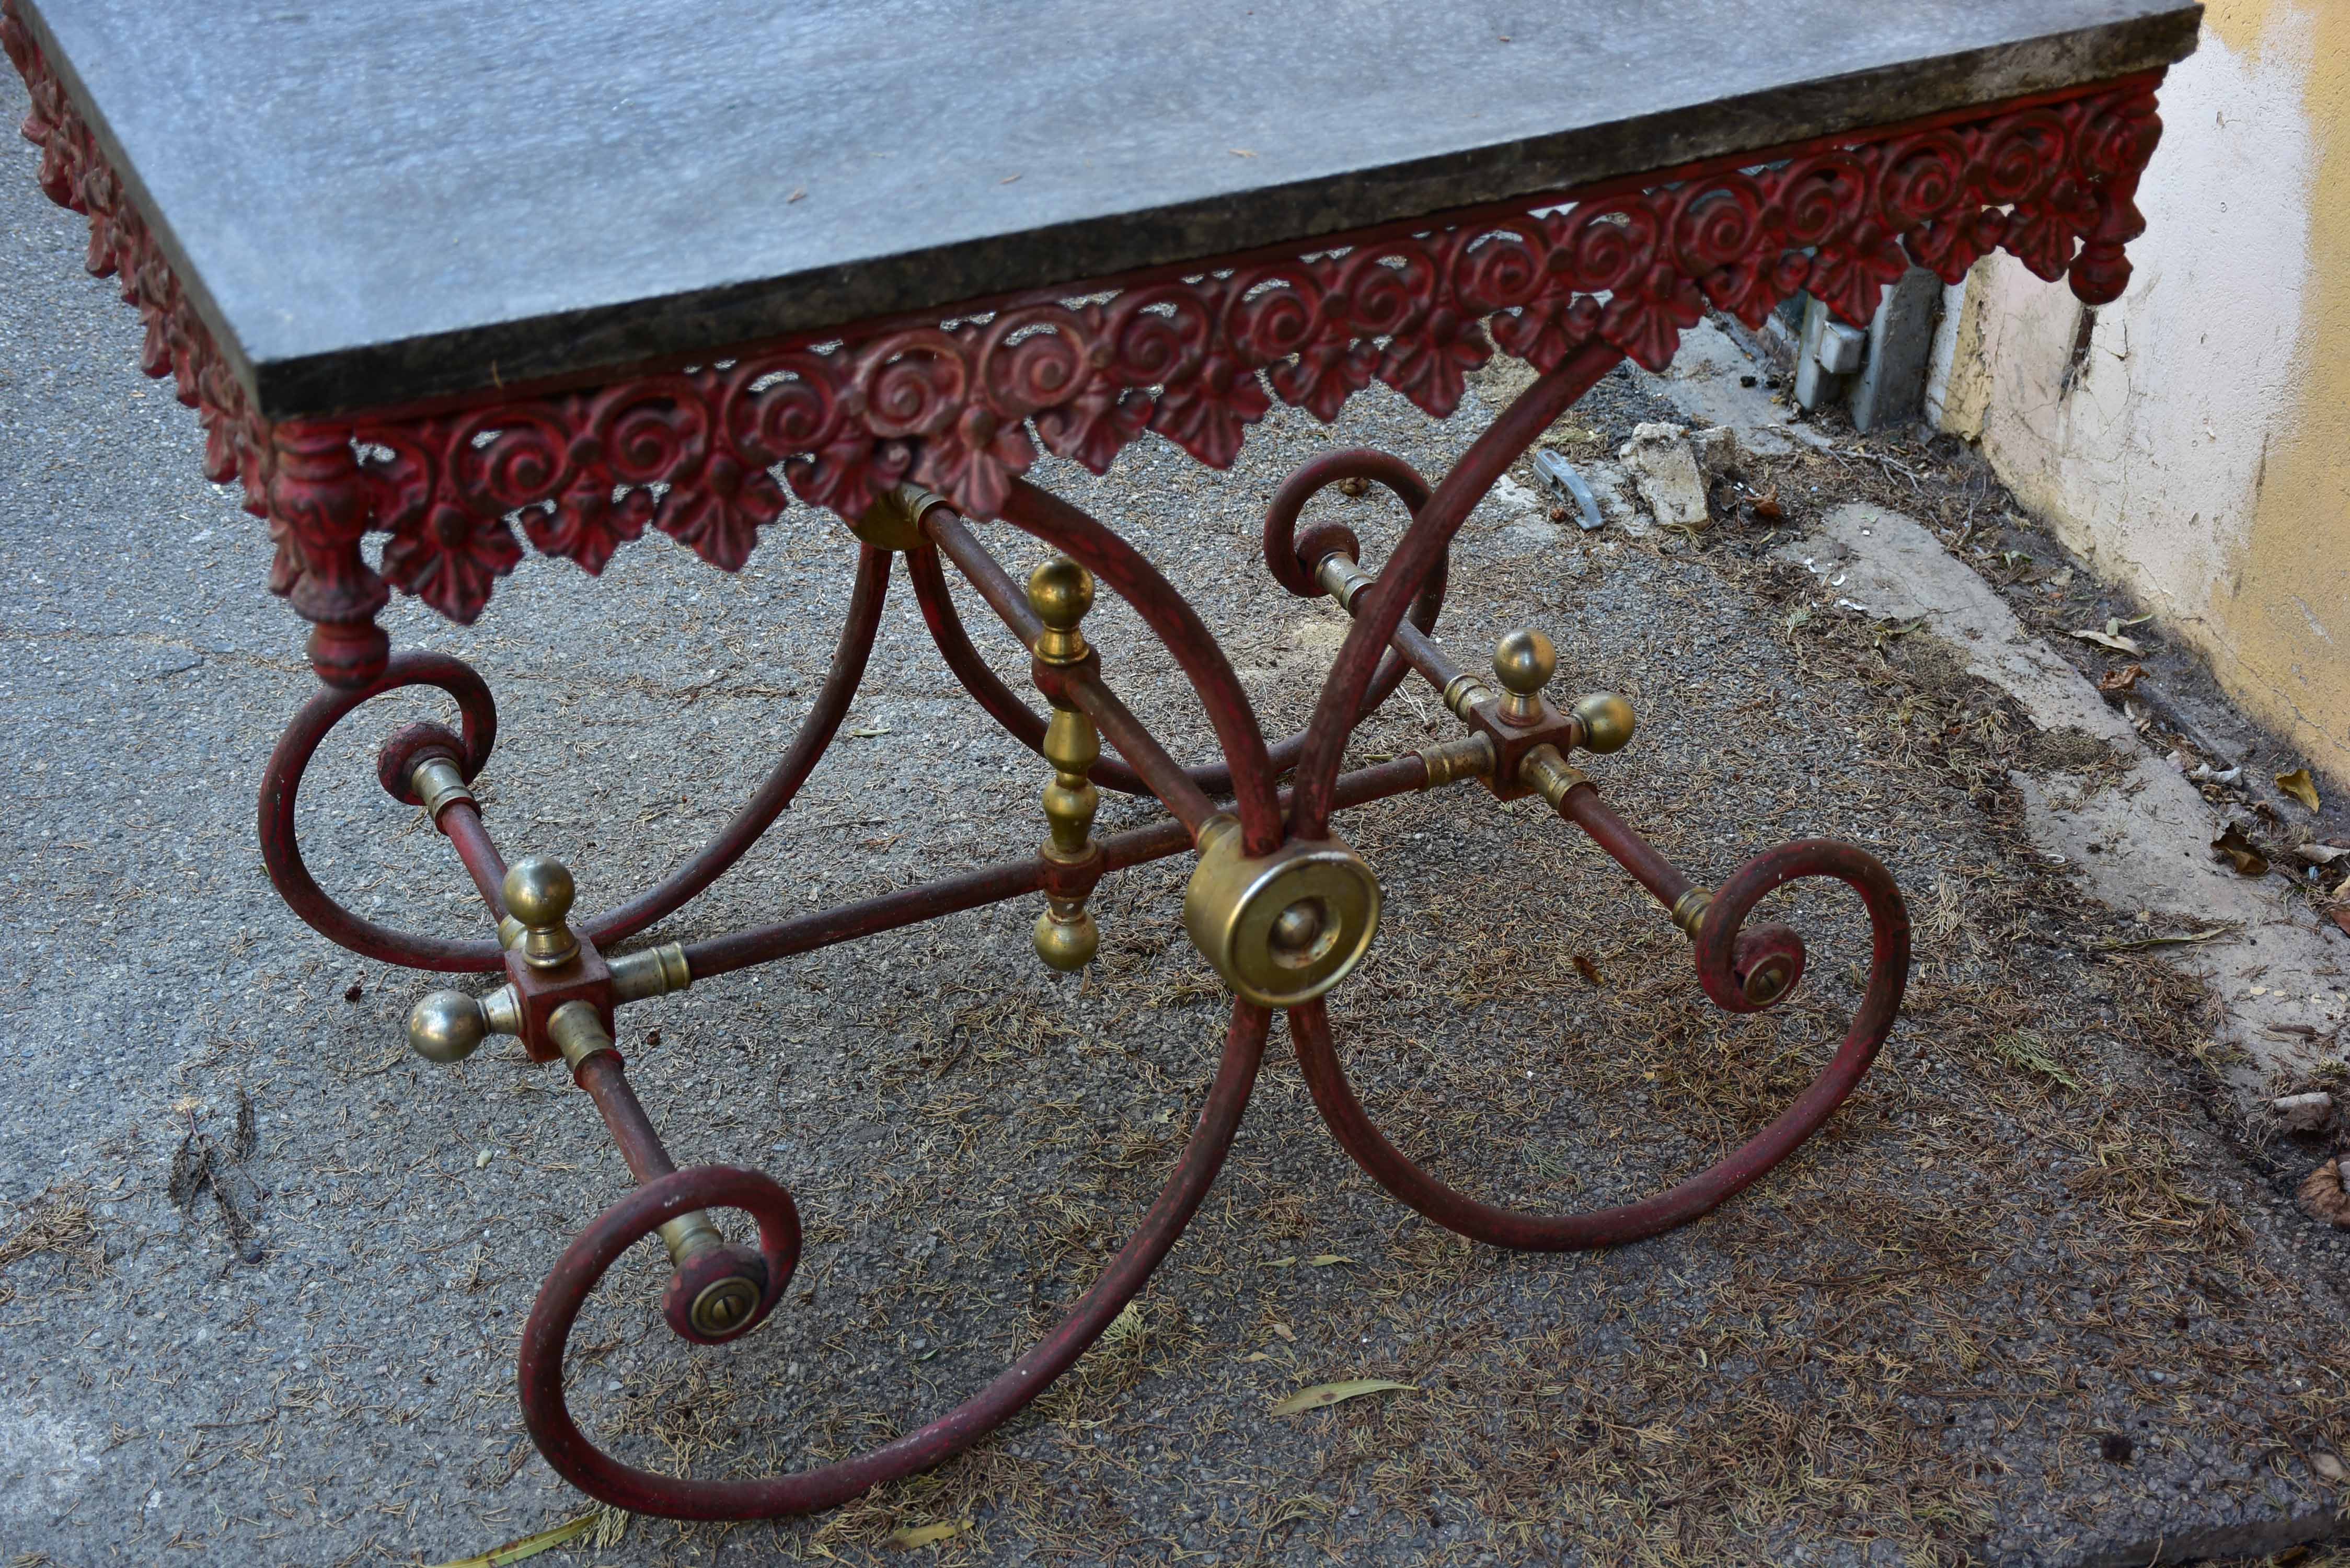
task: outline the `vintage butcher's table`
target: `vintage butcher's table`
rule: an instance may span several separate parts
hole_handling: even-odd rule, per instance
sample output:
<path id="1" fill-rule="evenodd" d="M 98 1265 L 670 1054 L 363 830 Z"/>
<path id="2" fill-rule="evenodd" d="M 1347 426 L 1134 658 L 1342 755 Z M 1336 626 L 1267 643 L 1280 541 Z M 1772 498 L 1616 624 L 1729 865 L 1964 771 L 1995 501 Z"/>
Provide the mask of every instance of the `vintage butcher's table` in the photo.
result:
<path id="1" fill-rule="evenodd" d="M 1067 1369 L 1140 1287 L 1200 1205 L 1242 1116 L 1274 1008 L 1284 1009 L 1313 1096 L 1343 1145 L 1399 1199 L 1466 1235 L 1512 1248 L 1590 1248 L 1656 1234 L 1721 1203 L 1800 1145 L 1849 1093 L 1892 1025 L 1908 970 L 1908 921 L 1891 877 L 1858 849 L 1822 839 L 1779 846 L 1704 889 L 1611 813 L 1572 759 L 1631 739 L 1632 709 L 1607 693 L 1551 704 L 1552 645 L 1533 630 L 1501 639 L 1491 687 L 1436 646 L 1449 542 L 1497 475 L 1619 359 L 1661 369 L 1709 306 L 1753 324 L 1797 289 L 1859 325 L 1913 260 L 1951 281 L 1996 248 L 2097 306 L 2122 292 L 2162 69 L 2192 47 L 2199 10 L 2158 0 L 1604 0 L 1493 7 L 1394 0 L 1196 0 L 1173 9 L 1099 0 L 486 3 L 483 0 L 5 0 L 5 47 L 28 83 L 44 190 L 89 220 L 89 261 L 146 318 L 143 366 L 201 413 L 210 475 L 238 483 L 277 545 L 270 585 L 304 616 L 320 682 L 269 759 L 259 804 L 262 857 L 294 910 L 351 951 L 431 971 L 504 975 L 488 996 L 436 991 L 416 1007 L 410 1041 L 442 1062 L 506 1033 L 589 1093 L 639 1185 L 573 1240 L 545 1281 L 521 1344 L 520 1392 L 532 1436 L 558 1473 L 621 1506 L 684 1517 L 766 1516 L 824 1508 L 966 1448 Z M 1038 956 L 1074 970 L 1097 946 L 1087 897 L 1103 875 L 1183 852 L 1196 856 L 1182 918 L 1234 999 L 1224 1055 L 1188 1145 L 1149 1214 L 1058 1328 L 965 1403 L 861 1458 L 760 1480 L 681 1480 L 625 1467 L 594 1447 L 565 1408 L 563 1347 L 586 1295 L 624 1250 L 657 1232 L 672 1260 L 667 1321 L 703 1344 L 746 1334 L 777 1304 L 801 1247 L 792 1198 L 749 1169 L 673 1167 L 622 1073 L 612 1013 L 713 975 L 1004 898 L 1036 899 Z M 1502 800 L 1536 793 L 1626 867 L 1691 939 L 1696 982 L 1723 1009 L 1765 1009 L 1797 985 L 1805 949 L 1784 925 L 1744 925 L 1760 897 L 1798 877 L 1839 878 L 1859 893 L 1875 932 L 1866 992 L 1825 1072 L 1742 1148 L 1644 1202 L 1560 1216 L 1498 1209 L 1445 1186 L 1381 1137 L 1344 1078 L 1322 1002 L 1374 940 L 1380 887 L 1331 825 L 1341 807 L 1472 778 Z M 833 670 L 793 742 L 741 813 L 683 867 L 619 907 L 575 922 L 569 873 L 544 857 L 504 862 L 467 786 L 492 754 L 495 713 L 483 677 L 453 658 L 391 649 L 374 618 L 394 587 L 472 623 L 528 544 L 593 574 L 650 526 L 733 571 L 792 499 L 835 512 L 862 545 Z M 708 887 L 775 823 L 842 723 L 898 557 L 941 656 L 985 711 L 1045 759 L 1040 848 L 986 868 L 705 941 L 618 950 Z M 1151 436 L 1222 468 L 1277 397 L 1327 421 L 1375 379 L 1441 420 L 1497 349 L 1541 374 L 1439 480 L 1376 451 L 1333 452 L 1291 474 L 1263 520 L 1265 568 L 1299 597 L 1329 596 L 1356 618 L 1304 734 L 1269 744 L 1218 642 L 1155 567 L 1106 524 L 1023 479 L 1042 449 L 1099 472 Z M 294 836 L 297 788 L 321 738 L 370 697 L 416 685 L 448 692 L 462 726 L 411 725 L 383 740 L 378 773 L 395 801 L 426 808 L 478 888 L 495 937 L 414 936 L 355 915 L 311 878 Z M 1221 761 L 1179 764 L 1118 697 L 1118 649 L 1095 650 L 1082 625 L 1098 584 L 1125 599 L 1172 653 L 1214 727 Z M 1460 738 L 1342 773 L 1350 730 L 1414 673 L 1441 692 Z M 1342 480 L 1384 486 L 1413 519 L 1375 572 L 1344 527 L 1295 527 L 1307 497 Z M 1041 718 L 978 657 L 947 596 L 951 566 L 1030 651 Z M 969 524 L 1000 519 L 1061 553 L 1018 586 Z M 1157 796 L 1166 824 L 1096 839 L 1097 786 Z M 724 1240 L 723 1210 L 754 1217 L 757 1245 Z"/>

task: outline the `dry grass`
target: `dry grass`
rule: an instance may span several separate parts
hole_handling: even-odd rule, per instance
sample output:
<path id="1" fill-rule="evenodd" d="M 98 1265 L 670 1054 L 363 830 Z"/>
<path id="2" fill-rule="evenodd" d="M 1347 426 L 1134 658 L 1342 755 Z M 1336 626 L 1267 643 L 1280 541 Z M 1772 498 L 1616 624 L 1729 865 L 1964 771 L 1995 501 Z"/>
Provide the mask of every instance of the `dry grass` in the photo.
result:
<path id="1" fill-rule="evenodd" d="M 56 1260 L 58 1282 L 68 1288 L 88 1284 L 104 1272 L 105 1257 L 88 1189 L 77 1182 L 52 1188 L 22 1206 L 0 1226 L 0 1274 L 27 1259 L 44 1256 Z M 0 1280 L 0 1307 L 16 1300 L 19 1288 L 9 1281 Z"/>

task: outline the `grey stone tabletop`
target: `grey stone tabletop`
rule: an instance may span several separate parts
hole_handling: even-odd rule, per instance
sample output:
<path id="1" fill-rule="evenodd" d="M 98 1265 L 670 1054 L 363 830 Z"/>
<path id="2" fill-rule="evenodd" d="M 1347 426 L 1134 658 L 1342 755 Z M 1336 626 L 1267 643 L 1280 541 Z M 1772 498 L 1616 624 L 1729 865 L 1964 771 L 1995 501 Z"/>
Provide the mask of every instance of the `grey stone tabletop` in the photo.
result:
<path id="1" fill-rule="evenodd" d="M 1412 0 L 1195 1 L 1176 10 L 1102 0 L 838 0 L 782 6 L 733 0 L 681 7 L 640 0 L 485 6 L 463 0 L 244 0 L 217 6 L 137 0 L 21 0 L 22 10 L 265 418 L 331 413 L 592 371 L 1378 224 L 2159 67 L 2191 49 L 2201 7 L 2174 0 L 1921 0 L 1875 7 L 1825 0 L 1592 0 L 1575 5 L 1429 5 Z"/>

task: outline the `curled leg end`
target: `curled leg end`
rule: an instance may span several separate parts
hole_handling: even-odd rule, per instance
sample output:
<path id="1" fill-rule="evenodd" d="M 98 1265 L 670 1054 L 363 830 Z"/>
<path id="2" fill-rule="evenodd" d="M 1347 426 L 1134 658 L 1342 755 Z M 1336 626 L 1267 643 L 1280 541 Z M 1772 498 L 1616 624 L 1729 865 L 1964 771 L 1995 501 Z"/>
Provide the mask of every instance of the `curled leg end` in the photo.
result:
<path id="1" fill-rule="evenodd" d="M 786 1263 L 783 1279 L 774 1279 L 761 1251 L 734 1244 L 712 1247 L 689 1258 L 675 1270 L 663 1299 L 663 1315 L 674 1333 L 693 1343 L 710 1345 L 726 1343 L 747 1334 L 764 1322 L 780 1298 L 790 1270 Z"/>

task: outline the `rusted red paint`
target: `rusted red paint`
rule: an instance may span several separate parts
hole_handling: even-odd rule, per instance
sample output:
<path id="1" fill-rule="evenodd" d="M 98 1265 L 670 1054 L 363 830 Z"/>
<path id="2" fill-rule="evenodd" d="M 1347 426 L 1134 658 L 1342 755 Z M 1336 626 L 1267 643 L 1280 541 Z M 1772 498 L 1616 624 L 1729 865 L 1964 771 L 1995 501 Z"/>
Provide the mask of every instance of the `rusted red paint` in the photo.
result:
<path id="1" fill-rule="evenodd" d="M 1709 997 L 1738 1012 L 1753 1011 L 1739 988 L 1731 962 L 1741 924 L 1761 895 L 1800 877 L 1825 877 L 1844 881 L 1859 894 L 1871 922 L 1873 944 L 1867 990 L 1835 1054 L 1816 1079 L 1771 1123 L 1718 1162 L 1652 1197 L 1629 1204 L 1573 1213 L 1534 1214 L 1486 1203 L 1445 1184 L 1386 1140 L 1354 1094 L 1336 1055 L 1326 1006 L 1320 1001 L 1290 1012 L 1291 1035 L 1308 1088 L 1334 1135 L 1357 1163 L 1393 1195 L 1438 1223 L 1476 1240 L 1512 1249 L 1561 1251 L 1619 1245 L 1661 1233 L 1706 1213 L 1752 1183 L 1799 1147 L 1847 1097 L 1872 1063 L 1895 1021 L 1908 972 L 1911 936 L 1905 906 L 1887 869 L 1862 851 L 1831 840 L 1808 840 L 1779 846 L 1742 866 L 1720 889 L 1696 940 L 1695 970 Z"/>
<path id="2" fill-rule="evenodd" d="M 804 1471 L 754 1480 L 717 1480 L 668 1476 L 628 1466 L 597 1449 L 568 1413 L 563 1389 L 564 1346 L 582 1304 L 613 1261 L 662 1220 L 693 1208 L 742 1208 L 759 1217 L 770 1300 L 780 1297 L 798 1255 L 798 1224 L 787 1193 L 763 1175 L 723 1167 L 702 1167 L 664 1177 L 614 1203 L 572 1242 L 544 1282 L 523 1336 L 518 1378 L 525 1422 L 536 1444 L 556 1471 L 593 1497 L 633 1511 L 682 1519 L 748 1519 L 803 1513 L 838 1505 L 882 1483 L 926 1469 L 967 1449 L 1032 1401 L 1084 1353 L 1140 1290 L 1198 1210 L 1231 1145 L 1255 1080 L 1269 1023 L 1265 1011 L 1236 1002 L 1219 1068 L 1190 1138 L 1159 1196 L 1092 1286 L 1055 1329 L 975 1395 L 910 1434 L 848 1459 Z"/>

